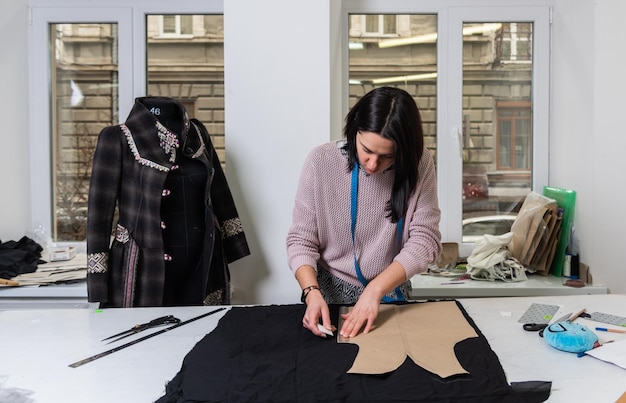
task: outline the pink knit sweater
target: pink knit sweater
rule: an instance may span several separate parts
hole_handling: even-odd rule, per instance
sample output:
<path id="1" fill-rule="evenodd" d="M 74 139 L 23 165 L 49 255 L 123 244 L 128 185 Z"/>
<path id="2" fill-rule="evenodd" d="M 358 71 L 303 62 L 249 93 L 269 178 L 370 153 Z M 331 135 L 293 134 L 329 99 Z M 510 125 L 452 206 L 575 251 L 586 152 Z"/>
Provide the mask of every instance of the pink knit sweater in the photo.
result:
<path id="1" fill-rule="evenodd" d="M 440 212 L 438 204 L 434 163 L 430 152 L 425 148 L 419 166 L 419 181 L 415 192 L 410 197 L 400 251 L 396 239 L 397 227 L 387 217 L 386 204 L 390 197 L 393 178 L 393 170 L 370 175 L 360 170 L 359 174 L 358 207 L 354 249 L 351 238 L 350 195 L 351 191 L 351 174 L 346 168 L 347 158 L 341 151 L 342 140 L 327 143 L 314 148 L 306 158 L 301 174 L 293 211 L 293 220 L 287 236 L 288 263 L 293 273 L 304 264 L 316 268 L 318 262 L 336 276 L 354 285 L 360 285 L 354 266 L 354 250 L 364 277 L 369 280 L 378 275 L 395 259 L 406 271 L 407 279 L 427 269 L 428 264 L 436 261 L 441 251 L 441 235 L 439 230 Z"/>

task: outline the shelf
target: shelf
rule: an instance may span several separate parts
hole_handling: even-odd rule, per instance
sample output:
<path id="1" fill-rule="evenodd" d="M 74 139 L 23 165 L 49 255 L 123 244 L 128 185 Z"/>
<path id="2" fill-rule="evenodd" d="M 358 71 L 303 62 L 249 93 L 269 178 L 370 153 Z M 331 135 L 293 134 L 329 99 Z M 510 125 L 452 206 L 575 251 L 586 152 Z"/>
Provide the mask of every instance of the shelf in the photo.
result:
<path id="1" fill-rule="evenodd" d="M 411 280 L 412 286 L 411 299 L 435 298 L 462 298 L 485 297 L 507 297 L 540 296 L 584 295 L 601 294 L 608 294 L 608 287 L 601 285 L 587 285 L 581 288 L 576 288 L 563 285 L 566 278 L 559 278 L 551 275 L 545 276 L 534 274 L 528 274 L 528 280 L 519 282 L 508 283 L 502 281 L 456 280 L 452 278 L 420 274 L 415 276 Z M 457 283 L 461 284 L 441 284 L 444 283 Z"/>

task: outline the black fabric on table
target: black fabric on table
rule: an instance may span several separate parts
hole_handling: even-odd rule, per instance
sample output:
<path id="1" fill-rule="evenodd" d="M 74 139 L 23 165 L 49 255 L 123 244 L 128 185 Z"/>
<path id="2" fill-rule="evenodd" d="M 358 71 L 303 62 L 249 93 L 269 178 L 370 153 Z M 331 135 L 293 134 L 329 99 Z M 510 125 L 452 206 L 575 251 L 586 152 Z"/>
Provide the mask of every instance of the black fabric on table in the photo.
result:
<path id="1" fill-rule="evenodd" d="M 19 241 L 14 241 L 0 242 L 0 278 L 6 279 L 10 279 L 19 275 L 37 271 L 38 264 L 47 263 L 40 259 L 43 248 L 42 246 L 27 236 L 23 236 Z"/>
<path id="2" fill-rule="evenodd" d="M 181 370 L 166 386 L 165 394 L 156 402 L 161 403 L 236 402 L 361 402 L 538 402 L 546 400 L 550 392 L 550 382 L 542 382 L 544 394 L 527 396 L 510 387 L 497 357 L 482 334 L 460 304 L 456 303 L 479 336 L 457 343 L 455 350 L 459 363 L 470 373 L 446 378 L 442 378 L 419 367 L 409 358 L 395 371 L 380 375 L 347 374 L 358 352 L 358 345 L 337 343 L 335 338 L 321 338 L 313 335 L 301 325 L 305 307 L 301 304 L 245 307 L 233 307 L 220 321 L 216 329 L 201 340 L 184 359 Z M 330 306 L 333 323 L 337 323 L 339 306 Z"/>

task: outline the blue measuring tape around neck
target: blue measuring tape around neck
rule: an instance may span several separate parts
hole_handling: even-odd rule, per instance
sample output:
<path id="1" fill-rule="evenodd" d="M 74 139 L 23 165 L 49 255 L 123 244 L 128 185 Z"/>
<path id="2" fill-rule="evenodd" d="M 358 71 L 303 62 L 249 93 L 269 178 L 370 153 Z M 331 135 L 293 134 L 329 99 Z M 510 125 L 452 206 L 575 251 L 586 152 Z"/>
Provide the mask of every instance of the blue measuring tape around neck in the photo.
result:
<path id="1" fill-rule="evenodd" d="M 356 255 L 355 238 L 355 233 L 357 217 L 358 193 L 358 186 L 359 166 L 356 162 L 352 170 L 351 191 L 351 233 L 353 249 L 354 264 L 357 277 L 364 287 L 367 286 L 368 282 L 362 274 Z M 400 287 L 396 287 L 395 292 L 397 298 L 392 298 L 388 296 L 384 296 L 382 299 L 383 302 L 404 301 L 405 299 L 401 291 Z M 403 221 L 401 217 L 397 224 L 397 236 L 398 250 L 401 245 Z"/>

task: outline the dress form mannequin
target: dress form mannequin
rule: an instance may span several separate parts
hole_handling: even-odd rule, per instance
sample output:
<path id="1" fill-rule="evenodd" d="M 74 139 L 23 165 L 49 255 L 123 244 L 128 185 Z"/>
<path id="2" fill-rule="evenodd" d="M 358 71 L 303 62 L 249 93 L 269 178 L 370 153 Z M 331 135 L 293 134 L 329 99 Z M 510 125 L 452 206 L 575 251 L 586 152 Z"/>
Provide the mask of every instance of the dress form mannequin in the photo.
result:
<path id="1" fill-rule="evenodd" d="M 250 254 L 235 206 L 217 155 L 204 125 L 195 119 L 189 119 L 183 105 L 168 97 L 143 97 L 138 99 L 125 123 L 103 129 L 96 147 L 89 197 L 87 242 L 88 256 L 88 294 L 90 302 L 100 302 L 103 307 L 221 304 L 230 302 L 228 263 Z M 119 220 L 115 225 L 115 237 L 111 244 L 110 237 L 116 207 L 119 211 Z"/>

